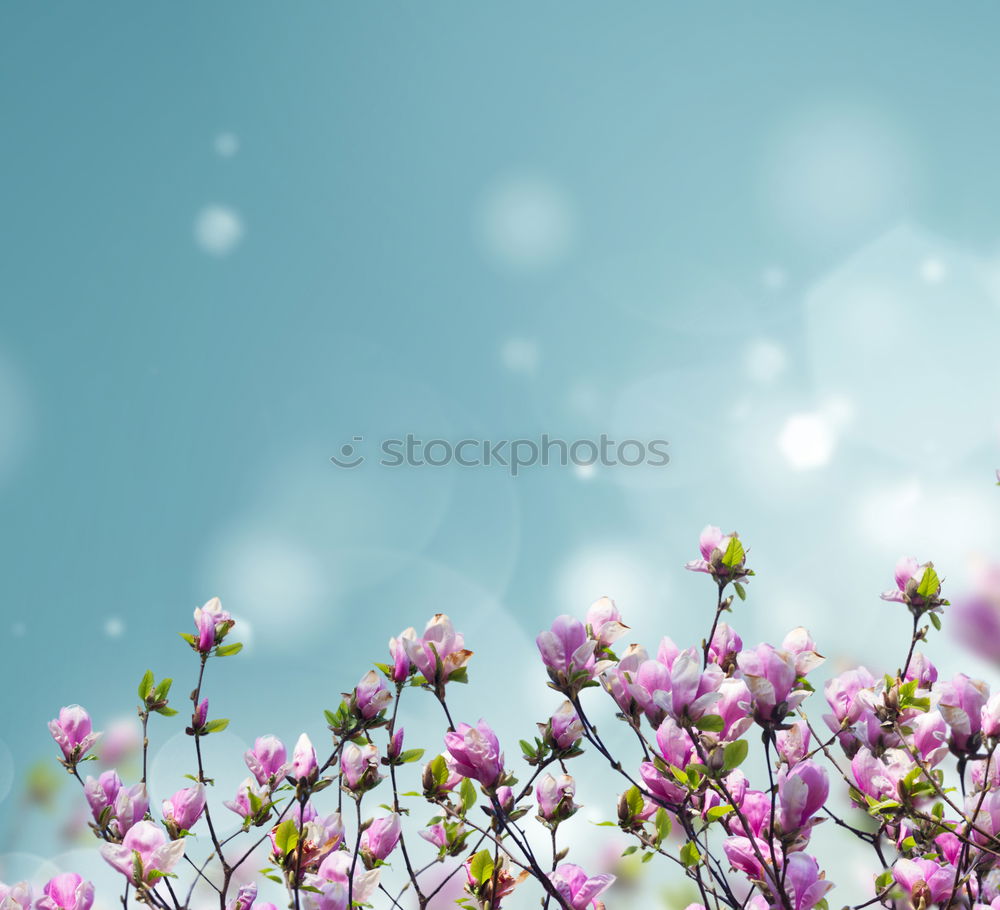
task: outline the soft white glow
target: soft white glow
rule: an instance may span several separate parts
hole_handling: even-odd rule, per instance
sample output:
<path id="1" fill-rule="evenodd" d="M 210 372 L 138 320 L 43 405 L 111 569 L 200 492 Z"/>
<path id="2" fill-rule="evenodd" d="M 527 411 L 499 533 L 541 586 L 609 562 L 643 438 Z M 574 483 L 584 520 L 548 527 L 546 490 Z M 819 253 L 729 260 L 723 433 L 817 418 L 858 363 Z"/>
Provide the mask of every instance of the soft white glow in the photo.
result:
<path id="1" fill-rule="evenodd" d="M 747 374 L 751 380 L 763 384 L 771 384 L 787 369 L 788 359 L 785 349 L 775 342 L 768 339 L 757 339 L 749 344 L 745 352 L 744 361 Z"/>
<path id="2" fill-rule="evenodd" d="M 512 372 L 526 374 L 532 374 L 536 372 L 540 361 L 540 353 L 538 343 L 532 339 L 522 338 L 510 338 L 503 343 L 500 350 L 500 358 L 504 367 Z"/>
<path id="3" fill-rule="evenodd" d="M 120 618 L 116 617 L 111 617 L 106 620 L 104 627 L 104 631 L 107 637 L 112 638 L 119 638 L 124 634 L 125 628 L 124 624 Z"/>
<path id="4" fill-rule="evenodd" d="M 230 158 L 235 156 L 239 150 L 240 143 L 238 138 L 234 133 L 228 132 L 221 132 L 215 137 L 213 145 L 216 153 L 219 157 L 226 158 Z"/>
<path id="5" fill-rule="evenodd" d="M 575 222 L 570 202 L 559 189 L 547 180 L 531 177 L 515 177 L 499 182 L 487 192 L 480 214 L 482 238 L 488 255 L 498 264 L 516 271 L 529 271 L 553 264 L 567 254 L 574 240 Z"/>
<path id="6" fill-rule="evenodd" d="M 807 470 L 821 467 L 829 462 L 832 455 L 835 443 L 834 433 L 827 419 L 818 414 L 800 414 L 789 417 L 778 438 L 778 444 L 787 461 L 795 470 Z"/>
<path id="7" fill-rule="evenodd" d="M 233 252 L 242 240 L 245 231 L 243 222 L 239 214 L 231 208 L 221 205 L 211 205 L 202 209 L 195 221 L 194 233 L 197 244 L 205 252 L 216 257 L 223 257 Z"/>

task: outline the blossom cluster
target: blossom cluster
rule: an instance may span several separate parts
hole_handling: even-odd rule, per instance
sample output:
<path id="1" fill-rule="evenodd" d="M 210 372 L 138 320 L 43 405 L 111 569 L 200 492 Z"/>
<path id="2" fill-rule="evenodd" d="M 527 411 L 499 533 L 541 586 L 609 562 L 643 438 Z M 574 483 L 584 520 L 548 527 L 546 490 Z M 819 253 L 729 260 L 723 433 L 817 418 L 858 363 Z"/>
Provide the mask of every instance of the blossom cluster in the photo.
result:
<path id="1" fill-rule="evenodd" d="M 81 785 L 103 858 L 121 875 L 124 908 L 131 898 L 159 910 L 187 909 L 198 887 L 217 898 L 220 910 L 277 910 L 257 896 L 265 880 L 279 886 L 293 910 L 347 910 L 356 906 L 455 906 L 499 910 L 513 892 L 532 891 L 545 909 L 603 910 L 616 876 L 567 861 L 573 848 L 562 826 L 580 810 L 573 768 L 590 755 L 618 785 L 601 809 L 631 844 L 624 853 L 662 861 L 689 880 L 703 910 L 826 910 L 832 885 L 812 844 L 815 827 L 826 820 L 872 852 L 871 890 L 854 908 L 1000 907 L 1000 693 L 962 673 L 944 680 L 920 648 L 948 608 L 934 564 L 906 557 L 897 564 L 886 610 L 905 609 L 911 621 L 898 666 L 873 671 L 861 665 L 832 676 L 818 693 L 815 673 L 825 660 L 806 628 L 791 629 L 778 644 L 747 644 L 728 620 L 746 598 L 754 575 L 740 535 L 709 526 L 700 536 L 700 555 L 686 567 L 709 577 L 714 595 L 704 640 L 686 647 L 665 636 L 652 650 L 626 641 L 630 630 L 612 599 L 602 596 L 580 617 L 560 616 L 536 637 L 539 656 L 560 702 L 511 760 L 487 720 L 454 720 L 448 699 L 451 686 L 467 682 L 472 653 L 447 616 L 435 615 L 421 633 L 410 627 L 389 640 L 385 662 L 376 663 L 325 717 L 327 730 L 319 750 L 306 732 L 290 748 L 274 735 L 261 734 L 243 756 L 248 775 L 233 794 L 218 794 L 204 765 L 201 740 L 226 728 L 229 720 L 212 716 L 205 686 L 208 663 L 239 653 L 241 645 L 230 639 L 237 624 L 216 598 L 194 611 L 194 631 L 183 633 L 197 670 L 184 729 L 192 742 L 191 785 L 151 806 L 146 756 L 152 719 L 176 716 L 170 681 L 146 672 L 138 686 L 142 744 L 142 777 L 129 785 L 113 767 L 95 777 L 83 773 L 99 740 L 88 713 L 78 705 L 63 707 L 49 725 L 64 767 Z M 0 910 L 91 910 L 95 888 L 71 872 L 54 877 L 37 897 L 28 883 L 0 887 Z M 402 723 L 401 701 L 408 690 L 422 691 L 439 703 L 444 729 L 438 750 L 411 747 Z M 602 736 L 587 711 L 591 698 L 608 697 L 632 747 L 628 756 Z M 750 780 L 748 755 L 759 742 L 762 773 Z M 223 838 L 220 812 L 238 820 L 236 833 Z M 957 608 L 983 618 L 990 614 L 973 599 Z M 807 710 L 809 699 L 824 700 L 818 724 Z M 851 808 L 840 811 L 830 797 L 836 788 Z M 540 830 L 552 844 L 550 855 L 538 848 Z M 265 869 L 249 869 L 266 854 Z"/>

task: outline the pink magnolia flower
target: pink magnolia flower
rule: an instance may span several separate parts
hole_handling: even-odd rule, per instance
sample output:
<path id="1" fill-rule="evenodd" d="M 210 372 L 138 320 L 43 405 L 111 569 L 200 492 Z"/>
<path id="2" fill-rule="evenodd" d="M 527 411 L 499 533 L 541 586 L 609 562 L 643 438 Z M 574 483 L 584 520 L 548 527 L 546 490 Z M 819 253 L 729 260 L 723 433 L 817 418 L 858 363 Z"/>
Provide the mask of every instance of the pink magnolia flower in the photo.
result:
<path id="1" fill-rule="evenodd" d="M 913 747 L 921 757 L 922 761 L 932 767 L 938 764 L 948 754 L 948 728 L 943 716 L 937 711 L 927 711 L 905 721 L 906 726 L 912 730 L 912 735 L 908 737 Z"/>
<path id="2" fill-rule="evenodd" d="M 742 736 L 754 723 L 751 716 L 752 704 L 751 693 L 747 685 L 742 679 L 727 676 L 718 687 L 719 699 L 712 711 L 723 719 L 724 727 L 718 735 L 721 741 L 732 741 Z"/>
<path id="3" fill-rule="evenodd" d="M 683 801 L 687 792 L 660 771 L 653 762 L 645 762 L 640 765 L 640 775 L 647 790 L 653 798 L 666 807 L 675 807 Z"/>
<path id="4" fill-rule="evenodd" d="M 437 848 L 442 849 L 446 847 L 448 843 L 448 836 L 444 825 L 439 822 L 419 830 L 419 835 Z"/>
<path id="5" fill-rule="evenodd" d="M 347 910 L 349 894 L 352 901 L 359 904 L 367 903 L 377 890 L 380 874 L 379 869 L 365 870 L 359 862 L 355 867 L 353 876 L 351 875 L 353 862 L 351 855 L 345 851 L 334 851 L 324 859 L 316 874 L 305 877 L 305 883 L 316 890 L 302 892 L 302 900 L 307 910 Z M 349 880 L 352 885 L 349 889 Z"/>
<path id="6" fill-rule="evenodd" d="M 723 563 L 732 541 L 738 540 L 738 533 L 725 534 L 717 527 L 709 525 L 702 530 L 699 540 L 699 547 L 702 558 L 685 564 L 686 569 L 710 574 L 720 582 L 724 582 L 741 580 L 749 574 L 745 567 L 745 555 L 741 546 L 737 552 L 737 557 L 729 567 Z"/>
<path id="7" fill-rule="evenodd" d="M 858 789 L 863 793 L 877 800 L 898 799 L 900 794 L 898 787 L 900 781 L 914 765 L 903 750 L 891 749 L 886 751 L 880 760 L 866 747 L 862 747 L 855 755 L 851 763 L 852 776 Z"/>
<path id="8" fill-rule="evenodd" d="M 804 676 L 823 663 L 825 659 L 816 650 L 815 642 L 808 630 L 800 626 L 790 631 L 783 640 L 781 649 L 795 655 L 796 672 L 798 676 Z"/>
<path id="9" fill-rule="evenodd" d="M 406 646 L 406 639 L 412 641 L 417 637 L 414 629 L 408 628 L 398 637 L 391 638 L 389 642 L 389 648 L 393 661 L 391 677 L 395 683 L 402 683 L 407 679 L 412 669 L 412 664 Z"/>
<path id="10" fill-rule="evenodd" d="M 753 649 L 741 651 L 737 658 L 738 665 L 753 697 L 755 715 L 763 724 L 779 722 L 799 705 L 809 693 L 806 689 L 796 689 L 797 669 L 797 655 L 784 650 L 779 650 L 764 642 Z"/>
<path id="11" fill-rule="evenodd" d="M 739 804 L 743 820 L 734 815 L 727 817 L 727 826 L 730 833 L 746 836 L 752 838 L 764 838 L 768 835 L 770 828 L 770 796 L 762 791 L 745 789 Z"/>
<path id="12" fill-rule="evenodd" d="M 591 605 L 586 615 L 586 624 L 591 631 L 598 648 L 608 648 L 628 631 L 628 627 L 621 623 L 621 614 L 610 597 L 602 597 Z"/>
<path id="13" fill-rule="evenodd" d="M 291 776 L 300 781 L 314 781 L 319 774 L 317 755 L 309 737 L 306 733 L 302 733 L 297 742 L 293 754 Z"/>
<path id="14" fill-rule="evenodd" d="M 144 819 L 148 810 L 149 802 L 145 785 L 140 783 L 128 788 L 122 787 L 116 795 L 112 810 L 112 818 L 109 825 L 110 830 L 118 836 L 122 836 L 136 824 Z"/>
<path id="15" fill-rule="evenodd" d="M 599 664 L 595 656 L 596 642 L 588 637 L 586 628 L 581 621 L 563 614 L 555 620 L 550 630 L 543 631 L 536 637 L 536 643 L 545 666 L 555 688 L 571 695 L 576 694 L 583 684 L 595 678 L 608 664 Z"/>
<path id="16" fill-rule="evenodd" d="M 481 719 L 475 728 L 461 722 L 455 731 L 449 731 L 444 738 L 446 748 L 454 760 L 455 768 L 462 776 L 476 780 L 488 789 L 494 787 L 498 782 L 503 772 L 503 755 L 496 735 L 486 722 Z"/>
<path id="17" fill-rule="evenodd" d="M 230 614 L 222 609 L 221 601 L 217 596 L 194 610 L 194 620 L 197 631 L 196 649 L 203 654 L 212 650 L 225 636 L 234 623 Z"/>
<path id="18" fill-rule="evenodd" d="M 735 662 L 736 655 L 744 647 L 741 637 L 726 622 L 719 622 L 709 644 L 708 656 L 710 661 L 724 667 Z"/>
<path id="19" fill-rule="evenodd" d="M 897 860 L 892 869 L 893 877 L 908 896 L 913 907 L 925 907 L 932 903 L 947 904 L 950 899 L 956 876 L 953 868 L 940 865 L 932 860 L 920 859 L 904 859 Z"/>
<path id="20" fill-rule="evenodd" d="M 685 720 L 697 720 L 708 714 L 721 696 L 719 689 L 726 676 L 718 665 L 710 664 L 703 670 L 701 658 L 695 648 L 689 648 L 681 652 L 675 659 L 669 671 L 669 687 L 652 692 L 653 702 L 679 722 Z"/>
<path id="21" fill-rule="evenodd" d="M 255 817 L 260 809 L 268 800 L 268 794 L 267 790 L 259 787 L 253 777 L 248 777 L 240 785 L 233 800 L 224 802 L 224 806 L 245 819 Z"/>
<path id="22" fill-rule="evenodd" d="M 387 757 L 391 760 L 395 760 L 399 758 L 403 752 L 404 734 L 405 728 L 400 727 L 393 732 L 387 747 Z"/>
<path id="23" fill-rule="evenodd" d="M 43 890 L 44 894 L 35 904 L 36 910 L 90 910 L 94 900 L 94 887 L 92 883 L 84 880 L 79 874 L 69 872 L 57 875 L 48 881 Z"/>
<path id="24" fill-rule="evenodd" d="M 370 860 L 384 861 L 395 849 L 400 839 L 401 831 L 400 816 L 394 812 L 384 817 L 376 819 L 363 831 L 361 838 L 361 850 Z"/>
<path id="25" fill-rule="evenodd" d="M 258 889 L 255 882 L 250 882 L 240 888 L 235 898 L 229 901 L 226 906 L 226 910 L 249 910 L 254 904 L 256 900 Z M 259 904 L 259 908 L 263 906 Z"/>
<path id="26" fill-rule="evenodd" d="M 930 689 L 937 680 L 938 676 L 937 669 L 921 651 L 915 651 L 912 657 L 905 676 L 906 681 L 917 679 L 919 688 Z"/>
<path id="27" fill-rule="evenodd" d="M 455 631 L 449 617 L 444 614 L 437 614 L 428 623 L 422 637 L 417 638 L 411 629 L 412 636 L 404 632 L 400 640 L 411 662 L 431 685 L 439 688 L 445 684 L 452 673 L 466 666 L 473 652 L 465 649 L 463 635 Z"/>
<path id="28" fill-rule="evenodd" d="M 981 710 L 981 731 L 984 736 L 991 738 L 995 738 L 1000 736 L 1000 691 L 990 697 Z"/>
<path id="29" fill-rule="evenodd" d="M 915 608 L 935 609 L 940 589 L 940 583 L 936 583 L 933 590 L 920 594 L 918 592 L 928 570 L 933 570 L 933 563 L 929 562 L 921 564 L 913 557 L 902 557 L 897 564 L 895 571 L 896 590 L 885 591 L 881 596 L 885 601 L 904 603 Z"/>
<path id="30" fill-rule="evenodd" d="M 206 803 L 206 794 L 204 785 L 199 783 L 192 787 L 179 790 L 169 799 L 163 801 L 162 806 L 163 817 L 172 837 L 177 837 L 183 831 L 188 831 L 192 829 L 204 811 Z"/>
<path id="31" fill-rule="evenodd" d="M 824 717 L 832 732 L 836 732 L 843 727 L 848 727 L 857 722 L 866 707 L 865 702 L 858 698 L 860 691 L 874 687 L 876 680 L 869 670 L 861 666 L 832 677 L 825 685 L 824 693 L 833 713 Z"/>
<path id="32" fill-rule="evenodd" d="M 370 743 L 360 747 L 353 743 L 348 743 L 342 752 L 341 767 L 343 782 L 347 789 L 356 792 L 361 792 L 373 788 L 382 780 L 384 775 L 379 773 L 380 759 L 377 747 Z"/>
<path id="33" fill-rule="evenodd" d="M 1000 663 L 1000 565 L 990 565 L 978 574 L 972 591 L 961 598 L 954 605 L 952 616 L 958 637 L 971 651 L 986 659 Z"/>
<path id="34" fill-rule="evenodd" d="M 788 857 L 784 872 L 784 883 L 786 892 L 792 899 L 792 910 L 812 910 L 833 887 L 833 883 L 826 881 L 825 876 L 819 869 L 816 859 L 802 852 L 793 852 Z"/>
<path id="35" fill-rule="evenodd" d="M 30 910 L 34 899 L 31 883 L 22 881 L 8 887 L 0 881 L 0 909 L 5 910 Z"/>
<path id="36" fill-rule="evenodd" d="M 140 821 L 127 832 L 121 844 L 104 844 L 101 848 L 102 855 L 106 861 L 129 879 L 133 885 L 151 884 L 153 872 L 169 873 L 184 855 L 185 839 L 169 840 L 161 828 L 149 821 Z"/>
<path id="37" fill-rule="evenodd" d="M 689 734 L 671 717 L 666 717 L 657 729 L 656 736 L 657 745 L 661 756 L 668 765 L 673 765 L 683 770 L 696 758 L 696 747 Z"/>
<path id="38" fill-rule="evenodd" d="M 974 738 L 981 730 L 982 711 L 989 697 L 989 687 L 984 681 L 972 679 L 965 674 L 959 673 L 949 682 L 943 683 L 940 687 L 939 709 L 951 729 L 952 744 L 960 751 L 975 750 Z"/>
<path id="39" fill-rule="evenodd" d="M 112 768 L 101 773 L 97 780 L 89 775 L 86 779 L 84 785 L 84 794 L 90 806 L 95 822 L 102 824 L 102 816 L 107 810 L 112 808 L 123 785 L 117 772 Z M 114 814 L 109 812 L 104 822 L 110 821 Z"/>
<path id="40" fill-rule="evenodd" d="M 287 753 L 284 744 L 276 737 L 272 735 L 266 735 L 256 739 L 253 748 L 248 750 L 244 755 L 245 763 L 260 786 L 270 786 L 283 779 L 288 772 L 290 767 L 287 762 Z"/>
<path id="41" fill-rule="evenodd" d="M 536 785 L 535 792 L 538 814 L 543 821 L 550 822 L 558 822 L 570 817 L 579 807 L 575 804 L 574 799 L 576 788 L 575 782 L 571 776 L 564 774 L 556 778 L 547 773 L 541 777 Z"/>
<path id="42" fill-rule="evenodd" d="M 353 695 L 353 701 L 357 708 L 358 713 L 365 719 L 371 719 L 387 708 L 393 702 L 393 696 L 382 679 L 375 671 L 371 670 L 366 673 L 355 688 Z"/>
<path id="43" fill-rule="evenodd" d="M 801 719 L 789 725 L 787 729 L 778 731 L 776 735 L 776 747 L 779 754 L 789 767 L 793 766 L 802 760 L 809 751 L 811 736 L 807 723 Z"/>
<path id="44" fill-rule="evenodd" d="M 753 881 L 758 882 L 766 882 L 771 876 L 770 870 L 772 865 L 769 843 L 759 838 L 752 839 L 742 836 L 728 837 L 723 843 L 723 849 L 732 867 L 740 871 Z M 779 866 L 783 863 L 780 851 L 777 856 Z"/>
<path id="45" fill-rule="evenodd" d="M 562 703 L 555 713 L 551 717 L 547 728 L 551 731 L 552 741 L 558 749 L 565 751 L 574 747 L 583 735 L 583 725 L 573 705 L 567 700 Z"/>
<path id="46" fill-rule="evenodd" d="M 60 709 L 58 718 L 51 720 L 48 725 L 51 735 L 62 751 L 66 763 L 75 764 L 83 759 L 89 752 L 102 734 L 98 732 L 92 732 L 91 720 L 88 714 L 81 706 L 74 704 Z"/>
<path id="47" fill-rule="evenodd" d="M 608 874 L 602 874 L 591 877 L 580 867 L 570 863 L 562 863 L 549 876 L 550 880 L 563 900 L 574 910 L 586 910 L 597 905 L 597 898 L 607 890 L 615 881 L 615 876 Z"/>
<path id="48" fill-rule="evenodd" d="M 784 831 L 789 832 L 803 827 L 809 820 L 825 803 L 829 794 L 829 783 L 826 770 L 811 759 L 798 762 L 792 769 L 782 769 L 778 777 L 779 823 Z"/>
<path id="49" fill-rule="evenodd" d="M 201 700 L 196 707 L 193 713 L 192 722 L 192 728 L 197 731 L 204 727 L 208 720 L 209 701 L 207 697 Z"/>

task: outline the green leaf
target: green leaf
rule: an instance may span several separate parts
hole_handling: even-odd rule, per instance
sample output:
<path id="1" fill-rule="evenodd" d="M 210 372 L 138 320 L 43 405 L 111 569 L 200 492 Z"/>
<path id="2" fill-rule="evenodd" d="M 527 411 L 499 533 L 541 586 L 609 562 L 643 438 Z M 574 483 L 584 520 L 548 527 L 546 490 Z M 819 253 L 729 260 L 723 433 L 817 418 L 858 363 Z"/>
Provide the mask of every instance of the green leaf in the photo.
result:
<path id="1" fill-rule="evenodd" d="M 475 854 L 471 861 L 469 869 L 470 874 L 474 880 L 480 884 L 485 884 L 492 876 L 494 869 L 494 863 L 489 850 L 484 849 Z"/>
<path id="2" fill-rule="evenodd" d="M 625 792 L 626 801 L 630 814 L 633 817 L 640 815 L 644 807 L 644 800 L 640 791 L 636 786 L 632 786 Z"/>
<path id="3" fill-rule="evenodd" d="M 706 715 L 695 722 L 695 726 L 700 730 L 704 732 L 720 732 L 724 729 L 725 725 L 723 718 L 717 715 Z"/>
<path id="4" fill-rule="evenodd" d="M 159 708 L 155 709 L 155 712 L 163 716 L 169 717 L 178 714 L 177 710 L 172 708 L 168 706 L 164 706 Z"/>
<path id="5" fill-rule="evenodd" d="M 234 642 L 234 643 L 222 645 L 216 648 L 216 655 L 220 657 L 232 656 L 239 653 L 243 648 L 243 644 L 239 642 Z"/>
<path id="6" fill-rule="evenodd" d="M 701 860 L 701 856 L 696 845 L 693 841 L 688 841 L 681 847 L 680 854 L 680 859 L 684 866 L 689 868 L 698 864 Z"/>
<path id="7" fill-rule="evenodd" d="M 145 702 L 150 692 L 152 691 L 154 682 L 154 675 L 152 671 L 148 669 L 143 676 L 138 687 L 138 694 L 141 701 Z"/>
<path id="8" fill-rule="evenodd" d="M 728 805 L 717 805 L 708 810 L 707 815 L 707 819 L 710 821 L 714 821 L 734 811 L 734 806 L 726 804 Z"/>
<path id="9" fill-rule="evenodd" d="M 208 734 L 225 730 L 229 724 L 229 720 L 220 718 L 221 719 L 214 719 L 207 722 L 204 728 L 204 732 Z"/>
<path id="10" fill-rule="evenodd" d="M 669 815 L 665 809 L 659 808 L 654 817 L 654 825 L 658 843 L 666 839 L 670 834 L 672 827 L 672 823 Z"/>
<path id="11" fill-rule="evenodd" d="M 295 823 L 292 819 L 285 819 L 275 830 L 275 845 L 282 854 L 287 855 L 294 849 L 298 841 L 298 832 Z"/>
<path id="12" fill-rule="evenodd" d="M 154 699 L 157 701 L 165 701 L 172 685 L 172 678 L 167 678 L 160 681 L 160 682 L 156 687 L 154 694 Z"/>
<path id="13" fill-rule="evenodd" d="M 194 635 L 189 633 L 178 633 L 185 641 L 193 647 L 195 646 L 197 641 Z"/>
<path id="14" fill-rule="evenodd" d="M 933 612 L 929 612 L 931 624 L 933 624 L 936 630 L 940 631 L 942 627 L 941 620 L 937 613 Z"/>
<path id="15" fill-rule="evenodd" d="M 938 576 L 932 565 L 928 565 L 924 572 L 917 590 L 917 594 L 926 599 L 930 599 L 936 596 L 940 589 L 940 581 Z"/>
<path id="16" fill-rule="evenodd" d="M 737 582 L 734 585 L 735 590 L 741 601 L 746 601 L 746 589 L 741 583 Z"/>
<path id="17" fill-rule="evenodd" d="M 460 786 L 459 791 L 462 805 L 462 809 L 466 812 L 474 806 L 477 798 L 475 788 L 471 781 L 467 778 L 464 778 Z"/>
<path id="18" fill-rule="evenodd" d="M 722 557 L 722 564 L 728 568 L 734 568 L 739 566 L 745 561 L 745 551 L 743 546 L 738 537 L 732 536 L 730 540 L 725 552 Z"/>
<path id="19" fill-rule="evenodd" d="M 737 740 L 726 745 L 723 752 L 723 770 L 728 771 L 735 769 L 743 762 L 747 755 L 749 750 L 749 746 L 746 740 Z"/>
<path id="20" fill-rule="evenodd" d="M 405 750 L 399 755 L 399 763 L 409 763 L 418 761 L 424 754 L 425 750 L 421 748 Z"/>
<path id="21" fill-rule="evenodd" d="M 448 678 L 448 682 L 454 682 L 464 684 L 468 684 L 468 668 L 463 666 L 456 669 L 449 674 Z"/>

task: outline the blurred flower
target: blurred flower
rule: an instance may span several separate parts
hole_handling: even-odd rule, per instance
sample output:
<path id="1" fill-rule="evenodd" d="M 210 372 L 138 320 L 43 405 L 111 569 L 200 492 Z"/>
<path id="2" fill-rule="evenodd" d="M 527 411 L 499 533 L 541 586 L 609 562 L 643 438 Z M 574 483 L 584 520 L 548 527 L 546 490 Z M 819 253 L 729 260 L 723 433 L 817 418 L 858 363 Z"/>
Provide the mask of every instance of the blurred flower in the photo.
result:
<path id="1" fill-rule="evenodd" d="M 90 910 L 94 900 L 94 887 L 92 883 L 84 880 L 79 874 L 68 872 L 57 875 L 48 881 L 44 887 L 44 896 L 38 899 L 35 905 L 36 910 Z"/>

